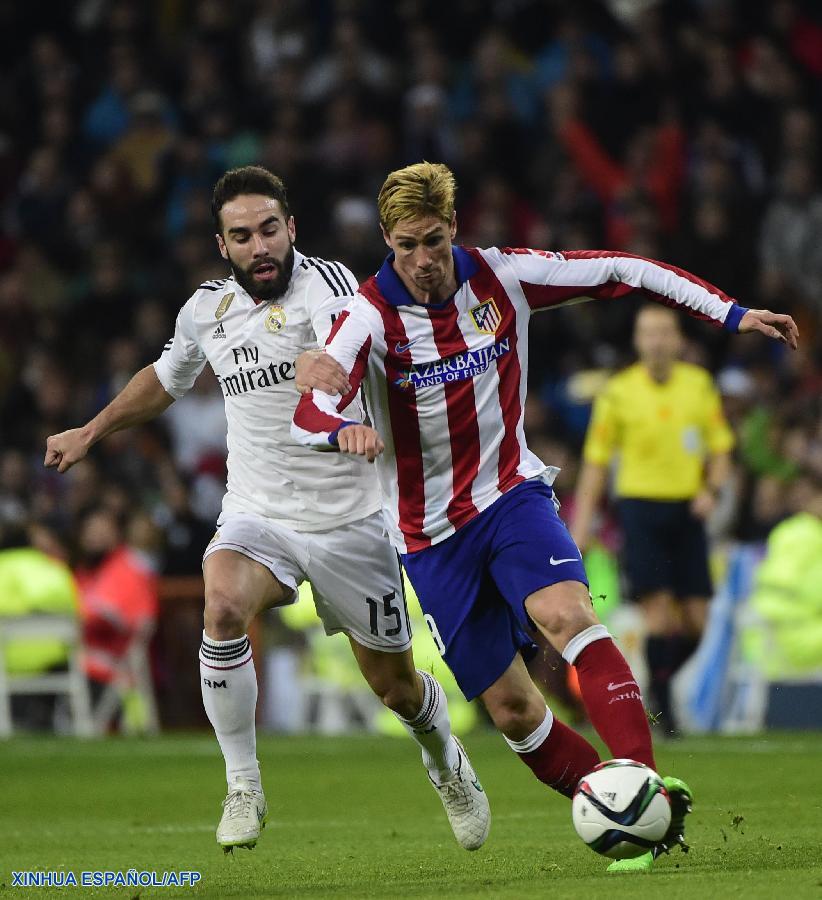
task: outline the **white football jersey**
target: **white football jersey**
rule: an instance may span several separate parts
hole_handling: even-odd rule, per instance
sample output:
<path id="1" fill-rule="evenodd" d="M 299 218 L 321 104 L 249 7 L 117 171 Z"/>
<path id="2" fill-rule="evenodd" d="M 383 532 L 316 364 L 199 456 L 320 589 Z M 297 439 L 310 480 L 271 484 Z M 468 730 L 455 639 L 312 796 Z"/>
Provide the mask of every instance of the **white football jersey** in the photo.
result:
<path id="1" fill-rule="evenodd" d="M 278 300 L 257 302 L 232 278 L 207 282 L 199 287 L 178 314 L 173 338 L 153 366 L 162 385 L 177 400 L 191 388 L 206 362 L 211 365 L 224 395 L 227 424 L 227 491 L 223 500 L 223 513 L 252 512 L 275 519 L 279 524 L 297 531 L 322 531 L 366 517 L 381 508 L 379 490 L 373 469 L 357 457 L 336 453 L 318 454 L 291 437 L 290 426 L 299 398 L 295 385 L 295 361 L 301 352 L 324 345 L 334 320 L 358 289 L 353 273 L 339 263 L 304 256 L 295 250 L 294 268 L 288 291 Z M 354 417 L 364 418 L 358 401 Z"/>

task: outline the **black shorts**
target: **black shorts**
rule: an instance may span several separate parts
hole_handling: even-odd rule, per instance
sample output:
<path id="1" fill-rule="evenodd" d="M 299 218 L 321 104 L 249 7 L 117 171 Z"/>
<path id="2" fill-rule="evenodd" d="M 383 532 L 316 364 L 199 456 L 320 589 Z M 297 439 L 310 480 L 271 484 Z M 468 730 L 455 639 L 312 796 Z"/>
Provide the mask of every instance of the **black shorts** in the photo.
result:
<path id="1" fill-rule="evenodd" d="M 626 498 L 618 502 L 623 534 L 622 564 L 628 583 L 627 596 L 637 599 L 649 593 L 661 590 L 671 591 L 678 598 L 696 597 L 711 598 L 713 591 L 709 569 L 707 539 L 703 522 L 690 512 L 690 501 L 658 501 Z"/>

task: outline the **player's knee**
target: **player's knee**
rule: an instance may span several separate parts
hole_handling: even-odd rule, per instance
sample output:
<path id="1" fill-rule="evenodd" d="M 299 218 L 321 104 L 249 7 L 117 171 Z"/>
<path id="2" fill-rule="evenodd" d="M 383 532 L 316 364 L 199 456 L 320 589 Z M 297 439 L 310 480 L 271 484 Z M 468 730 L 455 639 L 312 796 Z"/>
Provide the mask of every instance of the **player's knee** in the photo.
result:
<path id="1" fill-rule="evenodd" d="M 206 594 L 204 618 L 206 634 L 214 640 L 229 640 L 243 636 L 247 631 L 249 620 L 249 616 L 241 601 L 230 593 L 220 589 L 213 589 Z"/>
<path id="2" fill-rule="evenodd" d="M 574 636 L 592 625 L 597 624 L 598 620 L 588 599 L 575 596 L 543 598 L 538 594 L 531 597 L 527 603 L 528 613 L 547 635 L 555 647 L 561 651 L 565 644 Z"/>

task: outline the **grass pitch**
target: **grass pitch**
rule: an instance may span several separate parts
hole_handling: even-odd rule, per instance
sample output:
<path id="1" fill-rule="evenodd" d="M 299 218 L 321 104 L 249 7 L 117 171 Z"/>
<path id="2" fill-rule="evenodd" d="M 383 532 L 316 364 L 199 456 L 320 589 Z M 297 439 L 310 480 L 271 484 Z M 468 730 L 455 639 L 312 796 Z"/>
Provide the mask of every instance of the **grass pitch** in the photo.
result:
<path id="1" fill-rule="evenodd" d="M 224 790 L 222 762 L 211 736 L 85 742 L 23 738 L 0 745 L 3 785 L 0 797 L 0 898 L 90 896 L 146 900 L 153 897 L 232 898 L 294 897 L 333 898 L 607 898 L 757 898 L 822 899 L 822 741 L 818 734 L 689 739 L 657 747 L 660 770 L 687 779 L 695 791 L 695 811 L 688 821 L 689 855 L 673 852 L 648 876 L 605 876 L 606 861 L 585 848 L 571 829 L 569 803 L 541 786 L 495 734 L 470 735 L 466 745 L 491 801 L 493 822 L 490 838 L 482 850 L 469 854 L 456 846 L 440 805 L 409 741 L 375 737 L 317 738 L 261 738 L 259 752 L 271 815 L 256 850 L 224 856 L 213 838 Z M 144 871 L 199 870 L 203 878 L 195 888 L 98 887 L 12 888 L 12 870 L 71 871 L 126 870 Z"/>

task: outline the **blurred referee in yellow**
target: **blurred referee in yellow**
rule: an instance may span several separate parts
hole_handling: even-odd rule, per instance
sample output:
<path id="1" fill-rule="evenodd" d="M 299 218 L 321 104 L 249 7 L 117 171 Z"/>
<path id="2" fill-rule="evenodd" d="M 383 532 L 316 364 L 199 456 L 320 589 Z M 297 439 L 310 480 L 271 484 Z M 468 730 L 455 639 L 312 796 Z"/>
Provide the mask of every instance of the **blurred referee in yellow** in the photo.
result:
<path id="1" fill-rule="evenodd" d="M 634 342 L 639 361 L 610 378 L 595 401 L 583 453 L 583 464 L 576 492 L 571 534 L 583 552 L 590 542 L 594 517 L 607 483 L 611 463 L 616 459 L 615 490 L 623 533 L 623 565 L 631 597 L 640 602 L 646 624 L 646 655 L 653 705 L 662 714 L 661 725 L 666 733 L 675 734 L 677 730 L 670 703 L 670 679 L 697 646 L 706 621 L 708 601 L 712 594 L 705 523 L 715 505 L 720 490 L 729 473 L 733 435 L 723 415 L 720 397 L 707 370 L 678 360 L 684 343 L 675 311 L 656 305 L 641 309 L 635 323 Z"/>

